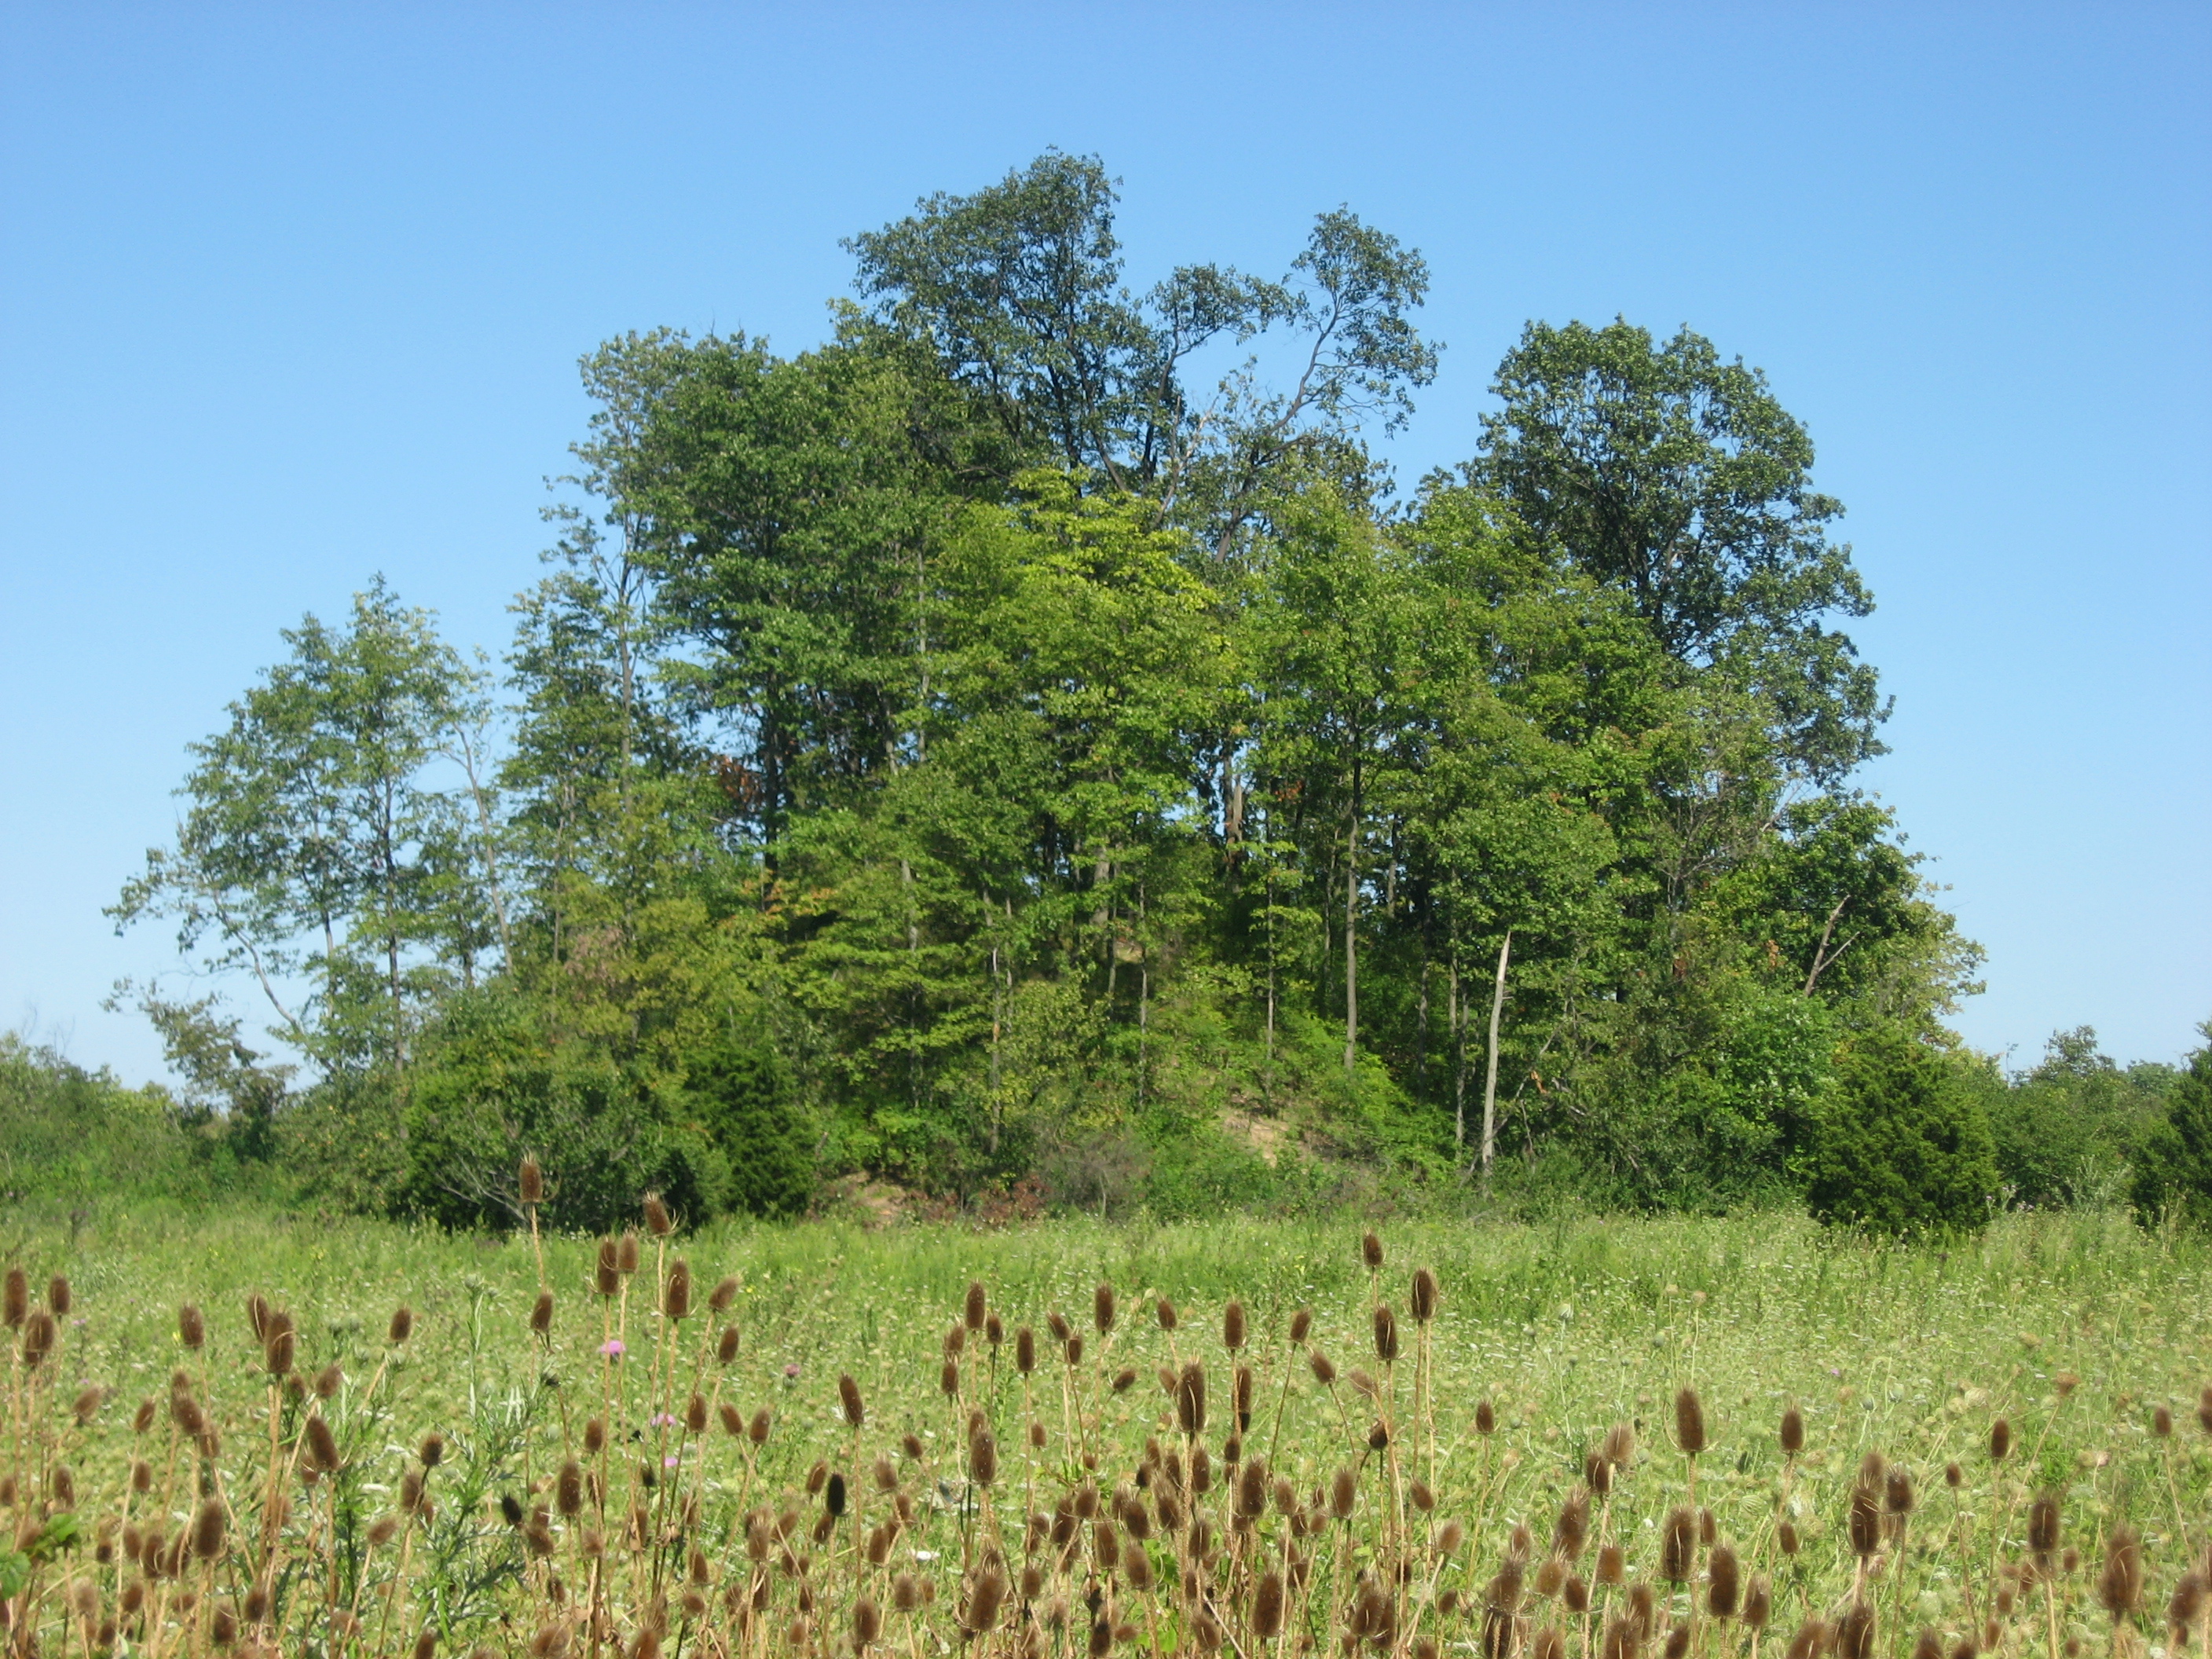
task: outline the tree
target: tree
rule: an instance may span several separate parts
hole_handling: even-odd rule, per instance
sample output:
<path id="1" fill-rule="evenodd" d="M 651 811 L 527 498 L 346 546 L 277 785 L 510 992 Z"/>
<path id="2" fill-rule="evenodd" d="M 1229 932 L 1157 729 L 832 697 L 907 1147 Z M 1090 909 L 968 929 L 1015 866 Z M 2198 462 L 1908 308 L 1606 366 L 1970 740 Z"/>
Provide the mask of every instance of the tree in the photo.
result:
<path id="1" fill-rule="evenodd" d="M 1484 452 L 1470 469 L 1540 535 L 1555 540 L 1595 579 L 1624 590 L 1666 652 L 1686 665 L 1715 667 L 1764 701 L 1789 763 L 1827 783 L 1881 750 L 1874 731 L 1886 714 L 1872 669 L 1856 661 L 1853 642 L 1824 619 L 1868 615 L 1873 604 L 1851 563 L 1850 548 L 1827 539 L 1842 505 L 1811 488 L 1812 444 L 1802 424 L 1780 407 L 1759 371 L 1721 360 L 1711 343 L 1685 328 L 1662 347 L 1643 329 L 1619 320 L 1601 329 L 1531 324 L 1499 367 L 1493 389 L 1505 408 L 1485 419 Z"/>
<path id="2" fill-rule="evenodd" d="M 1993 1143 L 1979 1101 L 1957 1061 L 1904 1033 L 1879 1029 L 1855 1039 L 1838 1068 L 1836 1091 L 1815 1116 L 1808 1200 L 1817 1219 L 1894 1234 L 1980 1231 L 1990 1214 L 1999 1185 Z"/>
<path id="3" fill-rule="evenodd" d="M 2212 1224 L 2212 1021 L 2198 1028 L 2208 1043 L 2192 1053 L 2168 1096 L 2165 1121 L 2154 1127 L 2142 1147 L 2132 1184 L 2131 1200 L 2137 1215 L 2148 1221 L 2166 1212 L 2186 1215 L 2202 1224 Z"/>
<path id="4" fill-rule="evenodd" d="M 157 915 L 175 920 L 180 951 L 204 949 L 207 970 L 250 972 L 292 1041 L 331 1065 L 380 1059 L 404 1071 L 415 1005 L 484 941 L 465 919 L 490 907 L 451 890 L 476 884 L 487 866 L 461 853 L 477 836 L 474 813 L 425 781 L 425 770 L 471 715 L 477 672 L 438 638 L 429 613 L 404 606 L 379 578 L 355 599 L 348 626 L 334 630 L 311 616 L 283 635 L 293 652 L 232 707 L 229 727 L 191 748 L 198 763 L 179 793 L 189 803 L 173 849 L 149 849 L 145 872 L 130 882 L 109 912 L 120 927 Z M 312 977 L 313 1000 L 295 998 L 289 981 L 297 972 Z"/>

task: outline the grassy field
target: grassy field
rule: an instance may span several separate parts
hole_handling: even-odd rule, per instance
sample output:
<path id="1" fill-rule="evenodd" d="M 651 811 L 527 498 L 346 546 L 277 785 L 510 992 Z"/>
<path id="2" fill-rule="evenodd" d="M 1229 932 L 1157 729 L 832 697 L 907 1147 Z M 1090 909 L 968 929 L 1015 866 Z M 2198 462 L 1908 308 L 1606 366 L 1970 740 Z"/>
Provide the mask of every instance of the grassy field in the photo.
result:
<path id="1" fill-rule="evenodd" d="M 1370 1272 L 1358 1224 L 1250 1222 L 1152 1229 L 1064 1221 L 1003 1231 L 736 1228 L 638 1241 L 638 1267 L 596 1293 L 594 1240 L 543 1240 L 548 1328 L 532 1333 L 542 1273 L 533 1243 L 236 1213 L 0 1223 L 0 1249 L 27 1288 L 12 1350 L 5 1516 L 16 1547 L 0 1559 L 15 1650 L 428 1652 L 439 1647 L 519 1655 L 905 1652 L 1303 1651 L 1660 1656 L 1942 1653 L 2212 1650 L 2184 1577 L 2211 1572 L 2212 1251 L 2100 1217 L 2013 1218 L 1951 1249 L 1872 1246 L 1781 1216 L 1500 1226 L 1390 1225 Z M 679 1259 L 690 1281 L 685 1318 L 664 1317 Z M 204 1346 L 179 1334 L 184 1302 L 204 1310 Z M 1418 1319 L 1417 1268 L 1436 1276 L 1433 1317 Z M 1798 1408 L 1803 1449 L 1786 1456 L 1778 1425 Z M 66 1309 L 39 1335 L 55 1273 Z"/>

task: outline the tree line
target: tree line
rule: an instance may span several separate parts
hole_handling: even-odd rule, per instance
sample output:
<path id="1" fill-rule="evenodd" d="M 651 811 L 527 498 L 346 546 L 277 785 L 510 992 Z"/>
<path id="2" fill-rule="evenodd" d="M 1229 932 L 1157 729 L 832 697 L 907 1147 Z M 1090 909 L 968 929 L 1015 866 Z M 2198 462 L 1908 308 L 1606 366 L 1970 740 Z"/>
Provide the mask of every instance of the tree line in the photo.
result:
<path id="1" fill-rule="evenodd" d="M 167 922 L 188 960 L 260 1003 L 275 1048 L 223 997 L 118 988 L 156 1023 L 191 1098 L 333 1202 L 477 1224 L 512 1216 L 520 1152 L 558 1173 L 548 1212 L 592 1225 L 653 1186 L 691 1213 L 795 1212 L 842 1177 L 951 1205 L 1193 1207 L 1474 1188 L 1504 1199 L 1651 1206 L 1798 1198 L 1818 1187 L 1855 1066 L 1934 1064 L 1968 1115 L 1977 1070 L 1942 1026 L 1978 964 L 1886 809 L 1852 786 L 1889 708 L 1844 627 L 1871 609 L 1806 434 L 1759 374 L 1690 331 L 1530 323 L 1502 362 L 1468 459 L 1401 489 L 1370 445 L 1406 422 L 1440 358 L 1417 324 L 1430 279 L 1420 254 L 1344 210 L 1322 214 L 1279 277 L 1197 264 L 1134 287 L 1115 237 L 1115 186 L 1097 160 L 1057 154 L 848 242 L 857 279 L 825 344 L 787 356 L 745 335 L 625 334 L 583 360 L 594 411 L 551 519 L 556 539 L 500 662 L 463 653 L 378 579 L 337 623 L 308 617 L 192 757 L 178 832 L 119 895 L 116 923 Z"/>

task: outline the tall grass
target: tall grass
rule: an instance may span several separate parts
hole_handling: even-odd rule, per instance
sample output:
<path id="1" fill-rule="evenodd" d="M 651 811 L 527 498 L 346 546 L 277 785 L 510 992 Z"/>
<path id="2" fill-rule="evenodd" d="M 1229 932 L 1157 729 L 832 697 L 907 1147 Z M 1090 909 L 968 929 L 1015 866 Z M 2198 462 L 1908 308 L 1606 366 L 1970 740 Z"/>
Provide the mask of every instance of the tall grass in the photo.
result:
<path id="1" fill-rule="evenodd" d="M 1389 1229 L 1371 1268 L 1350 1224 L 1236 1221 L 1161 1229 L 1066 1222 L 1000 1232 L 740 1227 L 607 1242 L 558 1237 L 471 1240 L 366 1223 L 311 1224 L 240 1212 L 200 1218 L 128 1213 L 86 1231 L 19 1223 L 0 1244 L 25 1277 L 10 1351 L 1 1579 L 13 1652 L 199 1656 L 220 1649 L 341 1655 L 478 1648 L 513 1655 L 1002 1652 L 1355 1650 L 1424 1659 L 1446 1647 L 1503 1659 L 1784 1658 L 2163 1650 L 2209 1640 L 2186 1587 L 2210 1571 L 2212 1266 L 2202 1240 L 2146 1235 L 2115 1218 L 2014 1217 L 1950 1249 L 1872 1244 L 1782 1218 Z M 179 1334 L 184 1302 L 204 1310 L 204 1346 Z M 1785 1454 L 1779 1425 L 1795 1407 L 1803 1447 Z"/>

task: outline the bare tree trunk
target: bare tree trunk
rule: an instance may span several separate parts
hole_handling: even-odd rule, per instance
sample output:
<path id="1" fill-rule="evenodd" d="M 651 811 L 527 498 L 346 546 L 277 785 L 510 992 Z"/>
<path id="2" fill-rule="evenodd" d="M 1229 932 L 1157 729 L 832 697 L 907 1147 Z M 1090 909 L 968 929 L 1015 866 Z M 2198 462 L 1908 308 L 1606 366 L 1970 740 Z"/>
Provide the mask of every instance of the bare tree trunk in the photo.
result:
<path id="1" fill-rule="evenodd" d="M 1464 1148 L 1466 1121 L 1466 1063 L 1463 1011 L 1460 995 L 1460 978 L 1455 939 L 1452 942 L 1448 984 L 1448 1025 L 1453 1048 L 1455 1148 Z"/>
<path id="2" fill-rule="evenodd" d="M 1496 1120 L 1495 1114 L 1500 1022 L 1504 995 L 1512 930 L 1509 927 L 1502 944 L 1496 975 L 1489 1025 L 1488 1048 L 1480 1155 L 1484 1189 L 1486 1194 L 1490 1187 L 1494 1155 Z"/>
<path id="3" fill-rule="evenodd" d="M 1345 975 L 1346 1037 L 1344 1066 L 1347 1082 L 1354 1075 L 1358 1038 L 1357 926 L 1358 885 L 1358 817 L 1356 785 L 1353 803 L 1348 812 L 1345 906 Z"/>

